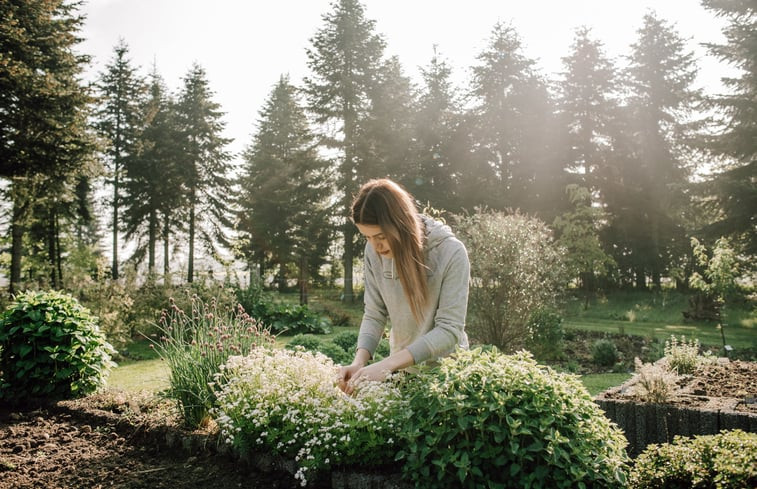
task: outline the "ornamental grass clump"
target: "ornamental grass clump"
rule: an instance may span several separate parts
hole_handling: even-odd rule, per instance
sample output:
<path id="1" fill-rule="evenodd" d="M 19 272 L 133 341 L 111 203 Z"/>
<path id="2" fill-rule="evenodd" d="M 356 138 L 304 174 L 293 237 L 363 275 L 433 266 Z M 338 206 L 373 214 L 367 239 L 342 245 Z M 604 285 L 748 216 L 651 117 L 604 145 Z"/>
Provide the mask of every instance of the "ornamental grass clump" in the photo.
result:
<path id="1" fill-rule="evenodd" d="M 403 434 L 401 458 L 405 461 L 402 474 L 418 487 L 432 488 L 590 488 L 625 488 L 627 456 L 624 449 L 627 443 L 621 431 L 606 418 L 576 376 L 557 373 L 547 367 L 539 366 L 527 352 L 504 356 L 496 350 L 486 351 L 478 350 L 458 351 L 454 357 L 443 359 L 439 367 L 418 374 L 405 389 L 409 396 L 413 415 Z"/>
<path id="2" fill-rule="evenodd" d="M 374 466 L 390 463 L 394 460 L 397 448 L 398 432 L 410 412 L 396 382 L 362 382 L 352 398 L 343 393 L 336 384 L 338 368 L 326 355 L 304 351 L 258 349 L 245 356 L 230 357 L 217 381 L 221 387 L 218 397 L 218 408 L 215 412 L 222 438 L 242 454 L 263 451 L 294 460 L 298 468 L 295 476 L 303 486 L 320 471 L 339 464 Z"/>
<path id="3" fill-rule="evenodd" d="M 216 388 L 213 382 L 222 365 L 233 355 L 244 355 L 256 348 L 273 345 L 273 339 L 266 329 L 255 319 L 248 315 L 240 305 L 236 309 L 220 306 L 212 299 L 208 305 L 194 295 L 191 300 L 191 310 L 188 315 L 171 300 L 170 310 L 162 312 L 159 322 L 160 339 L 152 344 L 159 355 L 168 364 L 170 375 L 167 396 L 176 402 L 183 421 L 188 426 L 193 428 L 205 426 L 210 419 L 209 412 L 216 404 Z"/>

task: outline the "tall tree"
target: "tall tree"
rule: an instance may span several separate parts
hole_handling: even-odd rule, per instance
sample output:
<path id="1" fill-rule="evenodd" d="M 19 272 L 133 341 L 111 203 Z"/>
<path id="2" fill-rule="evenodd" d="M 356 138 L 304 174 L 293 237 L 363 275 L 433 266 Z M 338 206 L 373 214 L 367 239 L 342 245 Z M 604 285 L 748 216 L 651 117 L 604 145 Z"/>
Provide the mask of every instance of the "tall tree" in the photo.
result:
<path id="1" fill-rule="evenodd" d="M 119 233 L 122 227 L 120 214 L 122 203 L 122 188 L 125 169 L 136 153 L 136 140 L 142 124 L 141 106 L 145 87 L 144 82 L 138 74 L 129 57 L 129 47 L 121 38 L 114 48 L 114 55 L 101 75 L 99 82 L 100 106 L 95 124 L 106 145 L 104 151 L 109 170 L 112 187 L 112 199 L 110 203 L 112 211 L 111 231 L 112 235 L 112 278 L 119 279 Z"/>
<path id="2" fill-rule="evenodd" d="M 606 162 L 612 150 L 609 126 L 615 114 L 617 103 L 615 99 L 618 81 L 613 63 L 606 55 L 601 42 L 591 38 L 591 30 L 582 26 L 576 30 L 570 54 L 562 59 L 564 70 L 562 80 L 558 82 L 559 97 L 558 102 L 560 121 L 565 133 L 565 156 L 564 167 L 571 175 L 570 181 L 593 191 L 601 189 L 601 178 L 606 172 Z"/>
<path id="3" fill-rule="evenodd" d="M 312 46 L 307 49 L 308 65 L 313 75 L 305 78 L 305 90 L 310 110 L 315 116 L 315 121 L 325 129 L 333 128 L 324 132 L 323 141 L 339 153 L 337 184 L 342 211 L 342 229 L 344 237 L 344 299 L 350 303 L 353 299 L 353 265 L 355 229 L 346 219 L 352 195 L 359 183 L 356 179 L 356 159 L 360 126 L 367 119 L 370 108 L 370 93 L 381 67 L 385 43 L 382 37 L 375 33 L 375 21 L 366 18 L 363 5 L 357 0 L 337 0 L 332 5 L 332 10 L 323 16 L 323 25 L 311 40 Z"/>
<path id="4" fill-rule="evenodd" d="M 492 174 L 488 179 L 493 183 L 490 188 L 478 189 L 479 194 L 486 193 L 493 197 L 488 204 L 497 208 L 518 207 L 526 203 L 535 177 L 534 170 L 547 164 L 548 153 L 545 142 L 549 139 L 544 131 L 552 126 L 549 120 L 552 109 L 546 85 L 535 69 L 535 61 L 526 57 L 522 51 L 522 42 L 513 25 L 498 23 L 494 26 L 487 48 L 477 57 L 479 64 L 473 67 L 471 94 L 475 101 L 473 112 L 476 122 L 476 149 L 487 162 Z"/>
<path id="5" fill-rule="evenodd" d="M 457 145 L 456 132 L 460 125 L 462 116 L 461 105 L 458 94 L 451 80 L 452 70 L 446 60 L 441 57 L 434 45 L 434 52 L 429 64 L 420 70 L 423 82 L 417 102 L 414 121 L 414 157 L 405 178 L 405 185 L 422 204 L 429 203 L 435 208 L 458 212 L 460 204 L 455 183 L 461 167 Z"/>
<path id="6" fill-rule="evenodd" d="M 229 177 L 231 169 L 231 154 L 224 149 L 232 140 L 221 136 L 225 125 L 222 120 L 224 113 L 220 111 L 220 105 L 212 100 L 213 95 L 204 69 L 195 63 L 184 78 L 184 85 L 177 104 L 178 125 L 183 149 L 180 158 L 180 171 L 186 194 L 188 240 L 189 238 L 187 281 L 192 283 L 194 276 L 195 243 L 199 240 L 213 256 L 217 256 L 218 246 L 229 247 L 228 231 L 233 225 L 231 209 L 232 185 Z"/>
<path id="7" fill-rule="evenodd" d="M 144 126 L 137 139 L 135 156 L 126 168 L 124 192 L 124 209 L 125 239 L 136 242 L 133 260 L 142 262 L 146 254 L 148 275 L 152 276 L 156 269 L 157 246 L 162 236 L 165 245 L 169 237 L 171 229 L 180 226 L 182 221 L 181 213 L 183 194 L 178 162 L 180 157 L 180 135 L 177 127 L 173 101 L 160 74 L 155 67 L 150 77 L 149 95 L 142 108 L 144 116 Z M 164 256 L 164 274 L 168 273 L 169 256 Z M 168 255 L 168 248 L 164 245 L 164 254 Z"/>
<path id="8" fill-rule="evenodd" d="M 623 133 L 616 142 L 616 153 L 611 171 L 615 174 L 611 191 L 607 192 L 608 211 L 614 216 L 611 228 L 616 251 L 615 259 L 625 272 L 633 274 L 637 288 L 645 288 L 648 276 L 656 286 L 660 286 L 660 278 L 676 255 L 687 252 L 688 244 L 677 211 L 687 205 L 682 189 L 691 168 L 686 166 L 688 147 L 696 128 L 691 119 L 692 111 L 701 94 L 692 88 L 697 70 L 693 53 L 687 49 L 684 41 L 668 23 L 651 12 L 644 16 L 642 26 L 638 31 L 638 41 L 631 46 L 630 64 L 626 72 L 629 96 L 623 117 Z"/>
<path id="9" fill-rule="evenodd" d="M 757 185 L 754 177 L 757 173 L 757 8 L 750 0 L 703 0 L 701 4 L 728 22 L 723 31 L 726 40 L 726 44 L 707 44 L 710 51 L 720 59 L 736 69 L 735 74 L 721 79 L 730 92 L 713 96 L 709 99 L 710 105 L 718 111 L 714 136 L 706 138 L 707 148 L 725 160 L 725 168 L 703 186 L 706 195 L 713 197 L 718 206 L 716 219 L 702 231 L 713 241 L 722 236 L 731 236 L 744 253 L 757 255 L 757 223 L 754 210 L 757 206 Z"/>
<path id="10" fill-rule="evenodd" d="M 59 0 L 0 1 L 0 51 L 2 58 L 0 65 L 0 178 L 10 179 L 7 195 L 14 201 L 11 216 L 11 254 L 10 293 L 14 292 L 20 283 L 24 236 L 31 222 L 36 198 L 42 195 L 43 184 L 66 178 L 77 171 L 93 152 L 93 141 L 86 126 L 91 96 L 79 77 L 90 57 L 75 53 L 75 47 L 80 41 L 77 35 L 83 19 L 76 13 L 79 3 Z"/>
<path id="11" fill-rule="evenodd" d="M 300 105 L 295 87 L 291 85 L 287 76 L 282 76 L 261 111 L 257 131 L 250 146 L 244 155 L 245 165 L 242 176 L 239 209 L 238 229 L 251 247 L 246 250 L 247 259 L 268 254 L 271 264 L 277 266 L 280 284 L 285 280 L 288 266 L 293 265 L 299 269 L 302 304 L 307 302 L 307 278 L 326 252 L 330 231 L 328 199 L 331 195 L 328 168 L 329 163 L 318 156 L 314 136 L 311 131 L 304 111 Z"/>

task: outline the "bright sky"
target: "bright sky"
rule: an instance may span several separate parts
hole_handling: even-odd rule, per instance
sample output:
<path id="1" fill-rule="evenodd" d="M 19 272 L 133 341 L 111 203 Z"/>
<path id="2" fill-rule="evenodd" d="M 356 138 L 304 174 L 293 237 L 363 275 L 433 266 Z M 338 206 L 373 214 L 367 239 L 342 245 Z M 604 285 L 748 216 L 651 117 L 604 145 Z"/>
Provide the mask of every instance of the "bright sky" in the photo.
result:
<path id="1" fill-rule="evenodd" d="M 287 73 L 296 85 L 308 74 L 306 51 L 312 37 L 323 24 L 322 15 L 332 10 L 330 0 L 88 0 L 82 11 L 87 17 L 82 33 L 81 51 L 93 56 L 93 68 L 86 78 L 93 80 L 110 60 L 119 38 L 124 38 L 130 49 L 132 61 L 146 76 L 154 62 L 171 90 L 180 90 L 183 77 L 195 61 L 206 70 L 215 98 L 225 112 L 226 136 L 235 140 L 229 149 L 237 154 L 249 144 L 262 106 L 281 74 Z M 435 44 L 454 70 L 455 81 L 462 86 L 466 84 L 471 66 L 476 65 L 476 56 L 484 49 L 496 21 L 511 22 L 520 34 L 526 55 L 537 60 L 542 71 L 549 76 L 562 70 L 561 58 L 568 55 L 576 26 L 592 26 L 594 37 L 602 41 L 609 56 L 618 57 L 628 54 L 646 11 L 653 8 L 660 17 L 672 23 L 701 59 L 699 84 L 711 93 L 720 91 L 719 79 L 728 69 L 709 56 L 699 43 L 724 41 L 721 31 L 723 23 L 700 5 L 699 0 L 539 0 L 521 1 L 486 0 L 363 0 L 367 18 L 376 20 L 376 31 L 387 40 L 386 55 L 398 55 L 407 75 L 418 82 L 418 68 L 429 64 Z"/>

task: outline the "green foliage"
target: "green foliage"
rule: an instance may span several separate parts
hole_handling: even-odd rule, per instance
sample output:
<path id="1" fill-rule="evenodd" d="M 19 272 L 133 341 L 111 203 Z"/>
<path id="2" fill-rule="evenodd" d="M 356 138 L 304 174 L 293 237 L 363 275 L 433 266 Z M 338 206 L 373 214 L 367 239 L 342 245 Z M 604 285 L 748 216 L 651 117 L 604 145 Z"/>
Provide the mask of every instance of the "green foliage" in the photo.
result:
<path id="1" fill-rule="evenodd" d="M 331 332 L 331 322 L 327 317 L 323 317 L 311 311 L 307 305 L 296 305 L 280 303 L 276 303 L 270 300 L 261 300 L 251 306 L 248 311 L 250 315 L 262 322 L 270 331 L 274 335 L 291 335 L 308 333 L 317 334 L 325 334 Z"/>
<path id="2" fill-rule="evenodd" d="M 526 345 L 536 358 L 542 360 L 554 360 L 561 356 L 564 346 L 564 338 L 565 332 L 563 326 L 563 319 L 558 313 L 548 310 L 541 309 L 535 312 L 529 319 L 527 326 L 530 335 Z"/>
<path id="3" fill-rule="evenodd" d="M 505 488 L 548 487 L 553 488 L 624 487 L 627 457 L 624 450 L 626 442 L 621 432 L 605 418 L 576 376 L 557 373 L 546 367 L 540 367 L 526 352 L 507 357 L 493 349 L 487 352 L 479 350 L 459 351 L 454 357 L 443 359 L 439 367 L 418 374 L 407 388 L 413 414 L 403 435 L 404 449 L 398 456 L 405 461 L 402 473 L 419 488 Z"/>
<path id="4" fill-rule="evenodd" d="M 353 467 L 382 465 L 393 461 L 399 442 L 398 433 L 410 412 L 400 391 L 393 382 L 362 382 L 353 397 L 345 395 L 336 385 L 337 367 L 323 355 L 300 351 L 257 349 L 247 356 L 230 358 L 218 380 L 221 387 L 216 418 L 221 430 L 221 438 L 244 454 L 259 450 L 293 459 L 299 468 L 295 476 L 304 486 L 314 471 L 342 464 L 348 464 Z"/>
<path id="5" fill-rule="evenodd" d="M 349 353 L 340 346 L 336 344 L 331 340 L 324 340 L 311 334 L 298 334 L 293 337 L 286 346 L 287 349 L 294 350 L 300 348 L 306 351 L 313 353 L 319 352 L 330 358 L 335 364 L 348 364 L 352 362 L 354 349 Z"/>
<path id="6" fill-rule="evenodd" d="M 614 342 L 608 339 L 598 339 L 592 346 L 591 352 L 592 354 L 592 362 L 600 366 L 609 367 L 614 365 L 619 359 L 619 352 Z"/>
<path id="7" fill-rule="evenodd" d="M 332 342 L 340 347 L 348 353 L 354 354 L 357 346 L 358 335 L 358 331 L 344 331 L 337 334 L 333 337 L 331 339 Z"/>
<path id="8" fill-rule="evenodd" d="M 104 385 L 111 368 L 115 365 L 111 360 L 114 350 L 99 330 L 96 318 L 73 297 L 56 291 L 44 292 L 26 292 L 18 295 L 0 318 L 0 370 L 2 377 L 1 398 L 7 401 L 16 402 L 31 398 L 43 398 L 52 400 L 83 396 L 93 392 Z"/>
<path id="9" fill-rule="evenodd" d="M 676 436 L 671 444 L 651 445 L 634 461 L 629 477 L 629 488 L 634 489 L 662 489 L 695 488 L 737 489 L 757 487 L 757 434 L 735 430 L 721 432 L 715 435 L 704 435 L 691 438 Z"/>
<path id="10" fill-rule="evenodd" d="M 457 217 L 457 234 L 467 247 L 470 259 L 472 280 L 469 298 L 469 318 L 467 328 L 473 339 L 481 343 L 493 344 L 507 351 L 522 349 L 528 336 L 528 319 L 538 310 L 554 306 L 564 288 L 566 281 L 562 250 L 554 244 L 550 231 L 545 224 L 537 219 L 518 214 L 507 215 L 501 212 L 487 212 L 479 210 L 475 214 Z"/>
<path id="11" fill-rule="evenodd" d="M 170 372 L 170 387 L 166 394 L 176 402 L 185 424 L 193 428 L 205 425 L 209 419 L 209 411 L 216 406 L 216 390 L 212 383 L 221 366 L 233 355 L 245 355 L 257 347 L 272 344 L 272 338 L 259 322 L 239 308 L 225 306 L 213 300 L 207 304 L 195 295 L 191 300 L 189 313 L 182 309 L 173 301 L 169 310 L 162 313 L 158 326 L 162 336 L 153 344 L 159 355 L 167 364 Z"/>

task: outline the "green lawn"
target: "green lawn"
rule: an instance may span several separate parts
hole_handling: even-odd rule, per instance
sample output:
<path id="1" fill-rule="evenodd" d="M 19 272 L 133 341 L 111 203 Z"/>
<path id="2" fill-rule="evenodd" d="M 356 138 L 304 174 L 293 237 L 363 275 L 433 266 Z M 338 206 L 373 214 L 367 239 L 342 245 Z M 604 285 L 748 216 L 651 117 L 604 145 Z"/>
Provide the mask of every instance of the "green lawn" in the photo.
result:
<path id="1" fill-rule="evenodd" d="M 606 390 L 611 387 L 618 386 L 630 378 L 632 374 L 624 373 L 604 373 L 600 374 L 589 374 L 581 376 L 580 379 L 591 395 L 594 396 Z"/>
<path id="2" fill-rule="evenodd" d="M 129 391 L 136 391 L 145 390 L 155 392 L 162 391 L 168 387 L 168 379 L 169 375 L 168 368 L 162 360 L 158 359 L 151 359 L 132 362 L 116 367 L 111 373 L 108 380 L 108 388 L 113 389 Z"/>
<path id="3" fill-rule="evenodd" d="M 626 334 L 656 338 L 663 341 L 674 335 L 678 337 L 684 334 L 687 338 L 698 339 L 702 345 L 722 346 L 721 330 L 715 324 L 682 324 L 654 322 L 634 322 L 614 320 L 607 320 L 592 318 L 568 318 L 564 321 L 565 328 L 584 330 Z M 748 348 L 757 346 L 757 326 L 750 324 L 746 326 L 742 325 L 732 326 L 727 326 L 725 330 L 726 343 L 735 348 Z"/>

